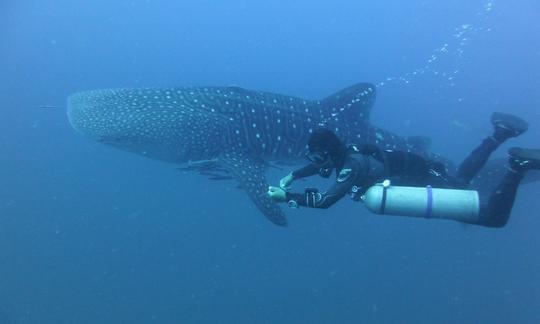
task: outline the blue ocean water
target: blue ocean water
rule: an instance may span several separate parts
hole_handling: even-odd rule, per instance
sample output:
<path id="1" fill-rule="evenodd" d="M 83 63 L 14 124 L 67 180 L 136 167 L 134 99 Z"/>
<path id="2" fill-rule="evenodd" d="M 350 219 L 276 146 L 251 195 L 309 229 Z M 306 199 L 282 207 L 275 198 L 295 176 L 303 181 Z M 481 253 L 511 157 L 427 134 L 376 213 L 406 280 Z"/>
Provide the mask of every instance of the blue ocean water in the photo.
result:
<path id="1" fill-rule="evenodd" d="M 534 0 L 498 1 L 350 1 L 169 1 L 162 0 L 104 1 L 61 0 L 45 2 L 3 0 L 0 9 L 0 323 L 540 323 L 539 184 L 521 186 L 509 225 L 500 230 L 447 222 L 372 215 L 361 206 L 346 199 L 327 211 L 301 209 L 287 212 L 291 225 L 285 229 L 270 224 L 233 182 L 214 182 L 194 174 L 178 172 L 173 165 L 115 150 L 84 137 L 72 130 L 65 115 L 66 97 L 76 91 L 99 88 L 233 85 L 318 99 L 359 81 L 378 83 L 378 98 L 372 113 L 372 123 L 403 135 L 427 135 L 433 139 L 433 150 L 458 162 L 490 132 L 489 116 L 493 110 L 516 113 L 531 122 L 530 130 L 495 153 L 501 158 L 509 145 L 538 147 L 540 135 L 540 5 Z M 271 170 L 268 176 L 276 182 L 285 171 Z"/>

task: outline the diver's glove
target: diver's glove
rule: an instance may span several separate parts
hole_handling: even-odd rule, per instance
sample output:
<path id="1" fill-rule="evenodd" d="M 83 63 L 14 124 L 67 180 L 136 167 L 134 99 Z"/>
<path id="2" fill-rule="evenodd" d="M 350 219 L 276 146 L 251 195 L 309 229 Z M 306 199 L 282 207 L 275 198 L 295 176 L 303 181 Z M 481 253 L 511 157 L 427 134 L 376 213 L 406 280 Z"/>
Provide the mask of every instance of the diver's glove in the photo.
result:
<path id="1" fill-rule="evenodd" d="M 271 200 L 272 200 L 275 202 L 285 202 L 286 200 L 286 194 L 285 190 L 284 190 L 279 187 L 269 186 L 268 192 L 267 193 Z"/>
<path id="2" fill-rule="evenodd" d="M 292 173 L 292 172 L 280 180 L 280 188 L 286 191 L 290 190 L 290 186 L 293 181 L 294 181 L 294 177 Z"/>

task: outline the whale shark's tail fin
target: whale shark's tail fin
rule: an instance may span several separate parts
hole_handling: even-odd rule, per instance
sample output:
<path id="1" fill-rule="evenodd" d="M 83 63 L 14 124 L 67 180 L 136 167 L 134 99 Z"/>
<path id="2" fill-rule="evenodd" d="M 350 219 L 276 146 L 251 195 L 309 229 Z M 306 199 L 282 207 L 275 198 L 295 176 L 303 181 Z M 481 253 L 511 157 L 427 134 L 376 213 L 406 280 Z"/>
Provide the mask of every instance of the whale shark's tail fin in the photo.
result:
<path id="1" fill-rule="evenodd" d="M 347 118 L 348 122 L 354 121 L 367 123 L 369 122 L 370 112 L 376 98 L 376 86 L 370 83 L 359 83 L 341 90 L 321 100 L 320 102 L 329 120 L 332 118 Z"/>

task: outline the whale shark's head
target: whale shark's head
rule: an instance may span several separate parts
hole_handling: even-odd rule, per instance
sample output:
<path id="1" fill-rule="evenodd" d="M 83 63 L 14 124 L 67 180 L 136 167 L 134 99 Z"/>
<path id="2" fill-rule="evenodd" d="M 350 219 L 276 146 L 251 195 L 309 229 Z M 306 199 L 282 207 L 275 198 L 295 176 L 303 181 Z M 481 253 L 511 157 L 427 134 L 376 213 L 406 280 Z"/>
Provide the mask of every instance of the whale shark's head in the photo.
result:
<path id="1" fill-rule="evenodd" d="M 175 162 L 182 162 L 192 159 L 208 159 L 216 155 L 220 140 L 219 131 L 220 123 L 203 110 L 195 109 L 180 102 L 175 94 L 175 90 L 157 89 L 132 90 L 126 89 L 116 90 L 98 90 L 75 93 L 68 98 L 68 119 L 73 128 L 92 139 L 117 148 L 154 158 Z"/>

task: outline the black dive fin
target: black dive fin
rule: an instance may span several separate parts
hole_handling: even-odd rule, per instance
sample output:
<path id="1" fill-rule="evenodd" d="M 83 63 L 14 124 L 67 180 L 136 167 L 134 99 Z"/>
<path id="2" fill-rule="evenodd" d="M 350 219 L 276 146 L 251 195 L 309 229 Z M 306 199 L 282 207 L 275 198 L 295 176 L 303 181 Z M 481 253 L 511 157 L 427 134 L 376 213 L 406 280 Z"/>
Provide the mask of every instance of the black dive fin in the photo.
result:
<path id="1" fill-rule="evenodd" d="M 334 115 L 345 115 L 349 121 L 354 121 L 369 122 L 370 112 L 376 98 L 376 89 L 375 85 L 368 83 L 358 83 L 342 90 L 321 100 L 320 103 L 325 108 L 325 112 L 329 114 L 330 117 Z"/>
<path id="2" fill-rule="evenodd" d="M 477 190 L 482 194 L 490 195 L 492 192 L 503 178 L 508 169 L 508 159 L 502 158 L 498 159 L 489 160 L 479 173 L 473 180 L 471 184 L 471 189 Z M 521 185 L 532 183 L 540 181 L 540 171 L 534 170 L 529 170 L 520 184 Z"/>
<path id="3" fill-rule="evenodd" d="M 509 162 L 511 166 L 514 170 L 540 170 L 540 149 L 531 149 L 516 147 L 514 147 L 509 149 L 508 153 L 511 158 Z"/>
<path id="4" fill-rule="evenodd" d="M 529 126 L 528 122 L 517 116 L 510 114 L 502 113 L 498 112 L 494 112 L 491 117 L 491 121 L 495 128 L 501 128 L 504 133 L 509 137 L 516 137 L 527 131 Z"/>
<path id="5" fill-rule="evenodd" d="M 273 223 L 280 226 L 287 226 L 287 221 L 283 212 L 279 206 L 268 197 L 267 192 L 269 186 L 266 179 L 265 174 L 266 167 L 264 161 L 260 161 L 246 154 L 234 152 L 232 153 L 225 153 L 219 157 L 219 162 L 239 183 L 241 188 L 245 190 L 251 199 L 265 216 L 269 220 Z"/>

